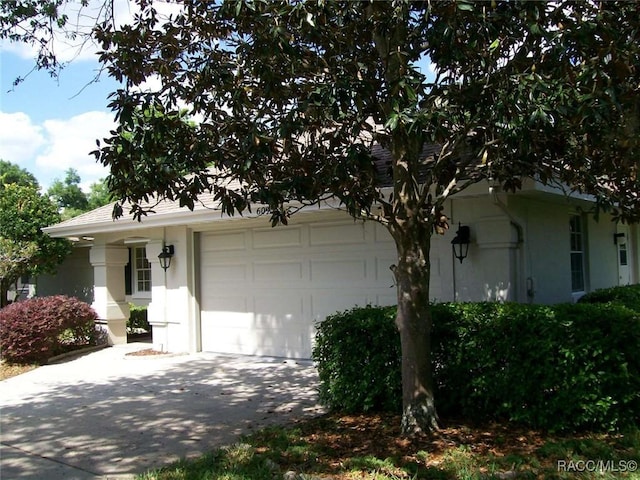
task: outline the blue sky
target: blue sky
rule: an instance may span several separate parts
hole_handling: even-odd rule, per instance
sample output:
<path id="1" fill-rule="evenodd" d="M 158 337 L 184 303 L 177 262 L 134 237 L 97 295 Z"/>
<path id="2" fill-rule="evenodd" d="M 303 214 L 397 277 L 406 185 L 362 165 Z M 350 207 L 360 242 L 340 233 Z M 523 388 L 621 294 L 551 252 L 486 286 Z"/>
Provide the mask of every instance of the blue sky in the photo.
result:
<path id="1" fill-rule="evenodd" d="M 113 115 L 107 106 L 109 93 L 118 86 L 104 73 L 98 82 L 92 83 L 99 66 L 91 55 L 79 58 L 63 71 L 59 79 L 53 79 L 46 71 L 32 71 L 34 61 L 28 49 L 4 45 L 0 52 L 0 158 L 19 165 L 34 174 L 45 190 L 55 178 L 64 178 L 64 172 L 69 168 L 75 168 L 80 174 L 84 188 L 107 174 L 107 170 L 96 162 L 89 152 L 94 149 L 96 139 L 106 137 L 113 126 Z M 27 75 L 26 79 L 16 87 L 12 86 L 14 79 Z"/>
<path id="2" fill-rule="evenodd" d="M 96 140 L 109 136 L 109 131 L 115 126 L 113 114 L 108 107 L 108 95 L 117 88 L 117 84 L 104 72 L 96 83 L 94 80 L 99 68 L 95 48 L 85 48 L 79 52 L 77 48 L 61 43 L 56 50 L 62 61 L 74 58 L 57 79 L 42 71 L 33 71 L 34 51 L 25 45 L 0 42 L 0 159 L 20 165 L 36 176 L 43 190 L 47 189 L 55 179 L 63 179 L 67 168 L 76 168 L 82 180 L 81 186 L 87 191 L 90 184 L 108 175 L 107 169 L 98 163 L 89 153 L 96 148 Z M 132 13 L 128 0 L 115 0 L 116 17 L 124 22 L 131 18 Z M 422 67 L 424 73 L 431 74 L 428 59 Z M 25 80 L 14 88 L 13 83 L 16 78 L 26 76 Z M 167 4 L 165 8 L 169 11 L 174 10 L 177 6 Z"/>

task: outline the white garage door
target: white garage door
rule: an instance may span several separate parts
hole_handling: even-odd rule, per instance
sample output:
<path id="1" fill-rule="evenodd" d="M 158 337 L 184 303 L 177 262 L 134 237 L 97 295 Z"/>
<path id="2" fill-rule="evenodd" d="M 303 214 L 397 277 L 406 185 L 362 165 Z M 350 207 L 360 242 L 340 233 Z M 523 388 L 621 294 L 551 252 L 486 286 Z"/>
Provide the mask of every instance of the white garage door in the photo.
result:
<path id="1" fill-rule="evenodd" d="M 251 228 L 201 233 L 200 242 L 201 273 L 200 292 L 202 349 L 206 351 L 304 358 L 310 358 L 315 324 L 336 311 L 369 304 L 387 305 L 396 303 L 396 292 L 390 266 L 395 260 L 395 247 L 386 229 L 372 222 L 355 222 L 348 218 L 344 220 L 294 224 L 273 228 L 260 226 Z"/>

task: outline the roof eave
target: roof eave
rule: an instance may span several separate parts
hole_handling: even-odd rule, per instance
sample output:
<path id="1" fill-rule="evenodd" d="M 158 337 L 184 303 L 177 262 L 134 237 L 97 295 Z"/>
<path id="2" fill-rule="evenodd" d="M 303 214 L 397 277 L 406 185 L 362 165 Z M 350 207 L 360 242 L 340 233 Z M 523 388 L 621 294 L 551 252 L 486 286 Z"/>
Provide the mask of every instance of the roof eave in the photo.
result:
<path id="1" fill-rule="evenodd" d="M 97 222 L 86 224 L 66 226 L 64 225 L 53 225 L 42 230 L 53 238 L 65 238 L 75 236 L 83 236 L 104 233 L 138 230 L 148 228 L 167 226 L 180 226 L 203 221 L 214 221 L 224 219 L 220 211 L 208 210 L 201 210 L 197 211 L 180 211 L 163 214 L 150 214 L 138 222 L 129 216 L 114 220 Z"/>

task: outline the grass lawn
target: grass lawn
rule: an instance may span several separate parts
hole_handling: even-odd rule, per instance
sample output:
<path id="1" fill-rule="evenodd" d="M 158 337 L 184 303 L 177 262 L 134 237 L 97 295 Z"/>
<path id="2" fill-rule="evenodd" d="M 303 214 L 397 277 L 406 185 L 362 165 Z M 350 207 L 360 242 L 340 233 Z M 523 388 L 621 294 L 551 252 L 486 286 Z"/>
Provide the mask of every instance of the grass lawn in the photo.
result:
<path id="1" fill-rule="evenodd" d="M 275 427 L 266 429 L 244 438 L 237 444 L 216 450 L 200 458 L 179 462 L 163 469 L 140 476 L 140 480 L 209 479 L 234 480 L 289 479 L 293 480 L 346 479 L 387 480 L 406 479 L 602 479 L 607 480 L 617 478 L 640 479 L 640 472 L 636 471 L 640 456 L 640 429 L 624 434 L 599 434 L 557 435 L 499 424 L 477 425 L 461 422 L 448 422 L 437 436 L 410 441 L 400 436 L 398 415 L 328 415 L 323 417 L 302 421 L 290 427 Z"/>

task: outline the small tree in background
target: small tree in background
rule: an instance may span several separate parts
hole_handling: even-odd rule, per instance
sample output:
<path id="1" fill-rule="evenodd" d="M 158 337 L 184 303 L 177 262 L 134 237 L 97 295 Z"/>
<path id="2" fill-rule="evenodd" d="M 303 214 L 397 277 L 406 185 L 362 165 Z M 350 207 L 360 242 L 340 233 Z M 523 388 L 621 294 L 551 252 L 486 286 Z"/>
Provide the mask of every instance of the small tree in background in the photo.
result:
<path id="1" fill-rule="evenodd" d="M 15 184 L 4 184 L 0 190 L 0 306 L 5 306 L 7 302 L 7 293 L 10 286 L 23 275 L 37 275 L 43 273 L 52 273 L 70 251 L 70 243 L 64 239 L 54 239 L 42 232 L 42 228 L 59 222 L 60 218 L 56 206 L 47 197 L 40 195 L 35 187 Z"/>
<path id="2" fill-rule="evenodd" d="M 64 180 L 56 179 L 48 189 L 47 194 L 59 207 L 63 219 L 68 219 L 88 210 L 88 201 L 87 196 L 79 186 L 81 179 L 77 171 L 73 167 L 66 170 Z"/>
<path id="3" fill-rule="evenodd" d="M 92 210 L 108 204 L 115 200 L 111 192 L 110 191 L 105 179 L 103 178 L 91 184 L 89 193 L 87 194 L 88 210 Z"/>
<path id="4" fill-rule="evenodd" d="M 102 206 L 106 205 L 112 201 L 112 197 L 105 179 L 101 179 L 91 184 L 89 193 L 85 193 L 80 187 L 81 177 L 75 169 L 70 168 L 66 171 L 66 175 L 64 181 L 56 179 L 47 191 L 47 195 L 58 205 L 62 220 L 65 220 Z"/>
<path id="5" fill-rule="evenodd" d="M 32 186 L 39 190 L 39 185 L 35 176 L 28 171 L 10 162 L 0 159 L 0 188 L 3 188 L 3 185 L 8 184 L 17 184 L 23 186 Z"/>

